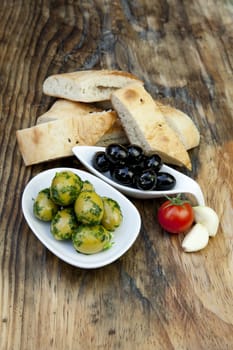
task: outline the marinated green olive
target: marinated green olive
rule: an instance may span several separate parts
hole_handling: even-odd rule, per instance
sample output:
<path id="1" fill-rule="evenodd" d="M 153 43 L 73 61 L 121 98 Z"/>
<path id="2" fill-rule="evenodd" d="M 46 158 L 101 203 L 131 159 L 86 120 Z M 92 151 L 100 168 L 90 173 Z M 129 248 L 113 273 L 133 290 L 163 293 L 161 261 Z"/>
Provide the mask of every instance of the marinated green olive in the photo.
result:
<path id="1" fill-rule="evenodd" d="M 81 178 L 76 174 L 71 171 L 64 171 L 56 173 L 56 174 L 53 179 L 51 184 L 50 191 L 51 197 L 54 202 L 59 205 L 64 206 L 68 206 L 74 202 L 81 190 L 83 184 Z"/>
<path id="2" fill-rule="evenodd" d="M 43 221 L 51 221 L 54 216 L 57 212 L 59 208 L 57 204 L 54 203 L 50 197 L 50 190 L 51 189 L 47 188 L 40 191 L 35 199 L 33 206 L 33 212 L 35 216 L 39 219 Z"/>
<path id="3" fill-rule="evenodd" d="M 80 225 L 76 230 L 72 237 L 73 245 L 76 250 L 81 253 L 86 254 L 93 254 L 107 249 L 111 247 L 112 243 L 111 244 L 112 234 L 101 225 Z"/>
<path id="4" fill-rule="evenodd" d="M 76 200 L 74 204 L 74 210 L 78 221 L 84 224 L 95 225 L 100 223 L 104 213 L 103 204 L 102 198 L 94 191 L 81 191 Z"/>
<path id="5" fill-rule="evenodd" d="M 78 225 L 73 209 L 74 208 L 66 208 L 59 210 L 51 222 L 51 232 L 56 240 L 64 240 L 71 239 L 72 235 L 77 227 Z"/>
<path id="6" fill-rule="evenodd" d="M 101 223 L 106 229 L 112 231 L 116 229 L 121 224 L 123 216 L 122 215 L 121 209 L 119 205 L 116 201 L 111 198 L 106 197 L 102 197 L 102 199 L 104 207 L 104 212 Z"/>
<path id="7" fill-rule="evenodd" d="M 87 180 L 86 180 L 82 182 L 84 183 L 83 184 L 82 191 L 95 191 L 93 184 Z"/>

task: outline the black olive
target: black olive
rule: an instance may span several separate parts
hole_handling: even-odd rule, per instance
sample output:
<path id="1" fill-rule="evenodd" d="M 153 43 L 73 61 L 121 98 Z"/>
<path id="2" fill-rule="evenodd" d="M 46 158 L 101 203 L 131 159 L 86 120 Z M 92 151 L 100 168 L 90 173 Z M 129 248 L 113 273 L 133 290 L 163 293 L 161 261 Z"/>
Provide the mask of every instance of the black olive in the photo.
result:
<path id="1" fill-rule="evenodd" d="M 157 175 L 157 179 L 156 190 L 169 190 L 173 188 L 174 188 L 175 184 L 176 184 L 176 180 L 173 175 L 170 174 L 165 172 L 158 172 Z"/>
<path id="2" fill-rule="evenodd" d="M 117 144 L 111 144 L 107 146 L 105 152 L 106 156 L 111 163 L 120 165 L 118 164 L 124 165 L 126 161 L 127 157 L 127 149 L 123 145 Z"/>
<path id="3" fill-rule="evenodd" d="M 128 154 L 127 164 L 136 164 L 140 163 L 143 157 L 143 152 L 142 148 L 138 145 L 130 144 L 132 145 L 127 146 L 127 150 Z"/>
<path id="4" fill-rule="evenodd" d="M 145 170 L 139 175 L 135 175 L 134 179 L 134 183 L 135 187 L 141 190 L 154 190 L 156 186 L 157 181 L 157 177 L 155 172 L 152 170 Z"/>
<path id="5" fill-rule="evenodd" d="M 123 185 L 134 187 L 143 191 L 154 190 L 170 190 L 176 185 L 176 179 L 171 174 L 160 171 L 162 167 L 163 163 L 159 155 L 157 154 L 145 155 L 142 148 L 136 144 L 131 144 L 126 147 L 120 144 L 114 143 L 106 147 L 105 152 L 97 152 L 92 159 L 92 163 L 95 169 L 101 172 L 109 172 L 113 180 Z"/>
<path id="6" fill-rule="evenodd" d="M 126 185 L 132 185 L 134 174 L 132 170 L 129 167 L 125 166 L 126 167 L 118 168 L 117 167 L 113 169 L 111 174 L 113 179 L 114 180 L 121 183 L 121 184 Z"/>
<path id="7" fill-rule="evenodd" d="M 143 162 L 140 162 L 136 164 L 130 164 L 129 166 L 133 173 L 136 174 L 141 174 L 145 169 L 144 170 L 144 166 Z"/>
<path id="8" fill-rule="evenodd" d="M 107 172 L 110 168 L 110 163 L 106 156 L 105 152 L 101 151 L 98 152 L 97 151 L 93 157 L 92 162 L 92 163 L 95 169 L 96 169 L 102 173 L 103 172 Z"/>
<path id="9" fill-rule="evenodd" d="M 153 154 L 144 157 L 144 165 L 145 169 L 151 169 L 155 171 L 156 172 L 158 172 L 161 168 L 163 164 L 163 163 L 160 156 L 157 154 Z"/>

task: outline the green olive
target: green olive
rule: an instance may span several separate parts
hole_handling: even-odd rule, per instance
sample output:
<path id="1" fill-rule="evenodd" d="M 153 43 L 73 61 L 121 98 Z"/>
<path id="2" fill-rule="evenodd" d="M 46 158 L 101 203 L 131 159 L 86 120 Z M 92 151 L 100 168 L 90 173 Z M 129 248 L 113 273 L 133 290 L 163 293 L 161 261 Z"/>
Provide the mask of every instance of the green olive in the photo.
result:
<path id="1" fill-rule="evenodd" d="M 51 232 L 56 239 L 58 240 L 62 240 L 71 239 L 72 235 L 77 227 L 77 222 L 73 209 L 68 207 L 63 209 L 59 210 L 51 222 Z"/>
<path id="2" fill-rule="evenodd" d="M 122 215 L 121 209 L 118 203 L 119 202 L 117 202 L 111 198 L 106 197 L 102 197 L 102 199 L 104 207 L 104 212 L 101 223 L 106 229 L 112 231 L 119 227 L 122 221 L 123 216 Z"/>
<path id="3" fill-rule="evenodd" d="M 84 224 L 86 224 L 95 225 L 100 223 L 103 216 L 103 202 L 100 196 L 94 191 L 82 191 L 78 196 L 75 202 L 74 206 L 74 210 L 78 221 Z"/>
<path id="4" fill-rule="evenodd" d="M 52 180 L 51 186 L 50 188 L 50 192 L 52 200 L 57 204 L 63 206 L 68 206 L 74 202 L 80 192 L 82 188 L 82 181 L 80 177 L 76 174 L 71 171 L 63 171 L 56 173 L 56 174 Z"/>
<path id="5" fill-rule="evenodd" d="M 107 230 L 101 225 L 80 225 L 76 230 L 72 237 L 73 245 L 76 250 L 81 253 L 86 254 L 93 254 L 107 249 L 111 247 L 112 245 L 111 241 L 112 237 L 111 233 Z"/>
<path id="6" fill-rule="evenodd" d="M 95 191 L 93 184 L 87 180 L 86 180 L 82 182 L 84 183 L 83 184 L 82 191 Z"/>
<path id="7" fill-rule="evenodd" d="M 58 210 L 60 208 L 51 200 L 50 195 L 50 190 L 51 189 L 47 188 L 40 191 L 35 199 L 33 206 L 33 212 L 35 216 L 39 219 L 43 221 L 51 221 L 54 216 Z"/>

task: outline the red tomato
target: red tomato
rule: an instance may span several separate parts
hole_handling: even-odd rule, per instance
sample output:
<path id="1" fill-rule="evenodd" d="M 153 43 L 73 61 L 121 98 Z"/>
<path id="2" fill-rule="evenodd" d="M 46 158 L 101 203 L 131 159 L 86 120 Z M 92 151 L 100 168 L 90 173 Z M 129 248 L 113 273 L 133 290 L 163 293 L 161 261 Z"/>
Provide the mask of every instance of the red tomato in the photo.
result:
<path id="1" fill-rule="evenodd" d="M 189 202 L 183 201 L 178 197 L 176 198 L 172 198 L 166 201 L 162 204 L 158 210 L 158 220 L 162 228 L 170 233 L 177 234 L 182 233 L 188 230 L 192 225 L 194 221 L 194 212 L 192 207 Z"/>

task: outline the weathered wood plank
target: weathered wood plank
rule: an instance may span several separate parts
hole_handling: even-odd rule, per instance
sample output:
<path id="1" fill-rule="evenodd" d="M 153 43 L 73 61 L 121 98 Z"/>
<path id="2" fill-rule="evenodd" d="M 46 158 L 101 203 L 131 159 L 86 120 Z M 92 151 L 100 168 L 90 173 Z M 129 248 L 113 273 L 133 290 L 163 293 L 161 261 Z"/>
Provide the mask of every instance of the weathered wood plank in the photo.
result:
<path id="1" fill-rule="evenodd" d="M 227 0 L 154 1 L 146 0 L 126 1 L 86 1 L 24 1 L 2 0 L 0 15 L 0 93 L 1 152 L 0 173 L 1 183 L 0 224 L 0 348 L 5 350 L 52 349 L 191 349 L 227 350 L 232 348 L 233 340 L 233 245 L 232 234 L 233 190 L 231 165 L 233 161 L 233 34 L 233 3 Z M 201 145 L 191 152 L 193 170 L 189 175 L 197 179 L 204 191 L 207 203 L 218 212 L 221 222 L 219 233 L 202 252 L 190 255 L 182 252 L 180 246 L 181 237 L 170 237 L 159 228 L 155 214 L 161 200 L 132 200 L 140 211 L 143 223 L 139 238 L 131 249 L 118 261 L 102 269 L 88 271 L 74 268 L 64 263 L 49 252 L 34 236 L 26 224 L 21 211 L 21 195 L 26 184 L 32 176 L 43 170 L 57 166 L 81 166 L 72 158 L 25 168 L 16 144 L 15 131 L 35 124 L 37 116 L 48 109 L 53 99 L 42 94 L 42 83 L 49 74 L 90 68 L 113 68 L 130 71 L 145 81 L 145 86 L 154 97 L 179 108 L 191 116 L 201 132 Z"/>

